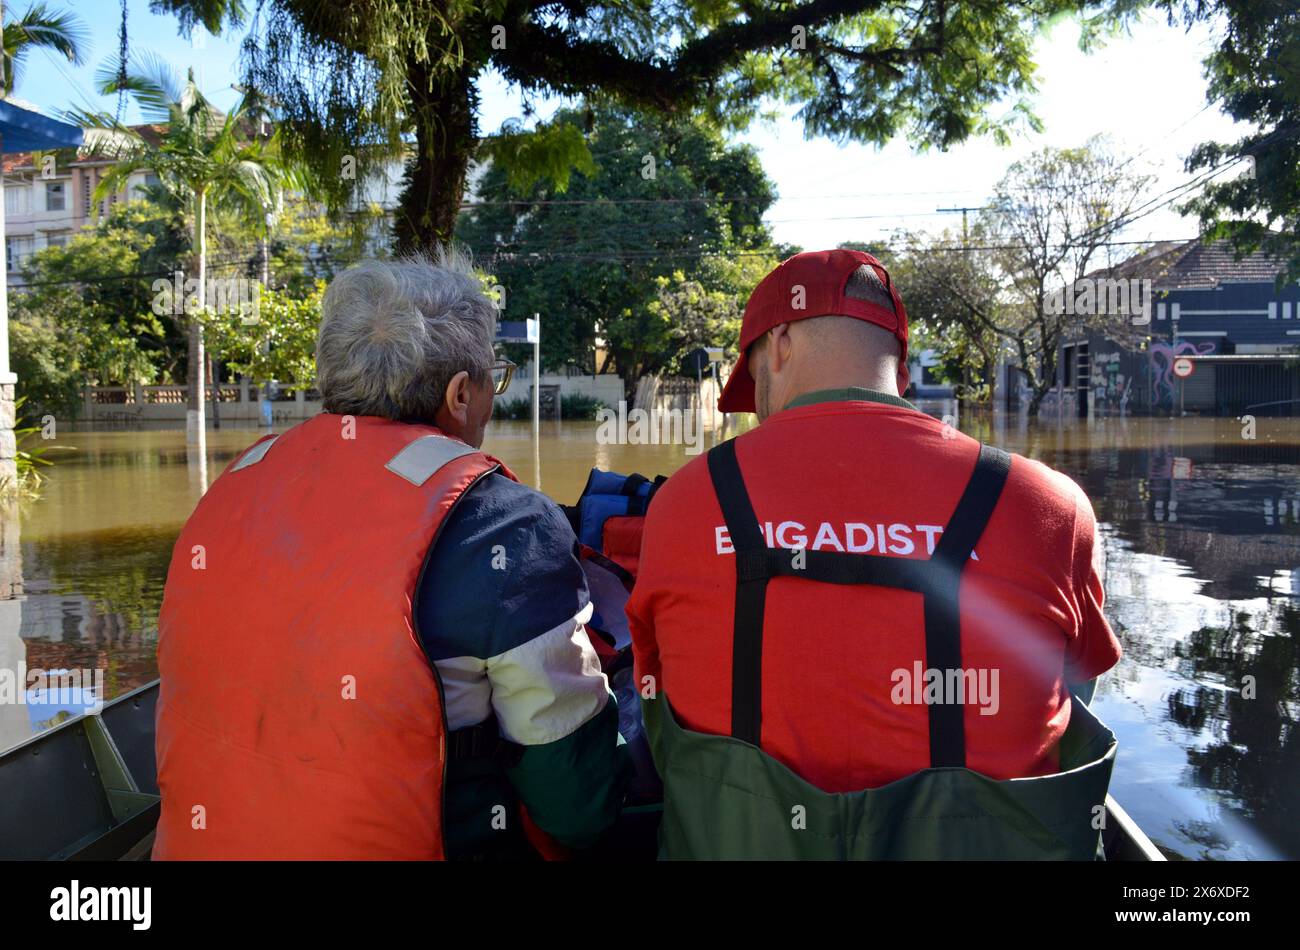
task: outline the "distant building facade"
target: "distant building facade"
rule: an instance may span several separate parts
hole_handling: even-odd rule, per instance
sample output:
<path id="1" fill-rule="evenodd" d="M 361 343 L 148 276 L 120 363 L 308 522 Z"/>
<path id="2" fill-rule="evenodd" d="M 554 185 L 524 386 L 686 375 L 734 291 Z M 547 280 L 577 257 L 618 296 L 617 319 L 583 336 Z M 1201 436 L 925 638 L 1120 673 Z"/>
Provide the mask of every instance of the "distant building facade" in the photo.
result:
<path id="1" fill-rule="evenodd" d="M 1131 412 L 1162 414 L 1193 413 L 1236 417 L 1244 414 L 1291 415 L 1300 410 L 1300 286 L 1292 282 L 1279 290 L 1275 280 L 1286 269 L 1283 262 L 1258 252 L 1237 260 L 1229 242 L 1162 243 L 1116 267 L 1090 276 L 1142 283 L 1147 289 L 1142 306 L 1128 318 L 1132 332 L 1121 342 L 1090 327 L 1082 317 L 1077 331 L 1065 337 L 1059 349 L 1057 394 L 1062 412 L 1081 415 Z"/>
<path id="2" fill-rule="evenodd" d="M 113 162 L 103 157 L 79 157 L 69 163 L 57 164 L 52 153 L 40 156 L 41 161 L 35 161 L 32 153 L 16 153 L 3 156 L 6 274 L 10 287 L 22 288 L 21 267 L 33 253 L 51 246 L 63 246 L 81 229 L 114 204 L 141 196 L 144 189 L 157 182 L 157 177 L 145 170 L 131 175 L 124 189 L 98 202 L 91 200 L 94 191 Z"/>
<path id="3" fill-rule="evenodd" d="M 82 152 L 70 162 L 56 162 L 52 152 L 35 157 L 31 152 L 3 155 L 6 275 L 8 286 L 20 291 L 25 283 L 20 269 L 35 252 L 54 246 L 63 246 L 85 226 L 92 225 L 115 204 L 145 197 L 147 189 L 160 183 L 157 175 L 144 169 L 129 176 L 125 188 L 95 203 L 93 193 L 114 161 L 110 158 Z M 368 222 L 364 242 L 368 253 L 382 253 L 387 247 L 392 215 L 399 201 L 402 186 L 403 162 L 386 162 L 361 181 L 354 200 L 357 209 L 378 207 L 383 213 Z M 145 138 L 158 138 L 163 127 L 145 124 L 130 127 Z"/>

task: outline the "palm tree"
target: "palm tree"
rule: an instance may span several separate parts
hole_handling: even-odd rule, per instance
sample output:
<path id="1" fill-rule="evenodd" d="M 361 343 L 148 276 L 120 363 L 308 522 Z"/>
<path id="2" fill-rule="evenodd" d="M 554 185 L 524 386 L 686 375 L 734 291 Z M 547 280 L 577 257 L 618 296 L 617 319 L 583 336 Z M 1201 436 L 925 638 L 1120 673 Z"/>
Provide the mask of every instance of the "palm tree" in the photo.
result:
<path id="1" fill-rule="evenodd" d="M 106 63 L 97 73 L 98 90 L 104 95 L 124 91 L 133 98 L 151 128 L 140 130 L 125 127 L 106 114 L 73 111 L 70 116 L 88 129 L 87 143 L 96 152 L 116 159 L 93 192 L 96 203 L 126 187 L 130 174 L 147 169 L 157 175 L 163 187 L 185 203 L 193 220 L 194 271 L 199 285 L 196 314 L 187 312 L 189 342 L 187 444 L 198 444 L 205 430 L 203 315 L 206 307 L 207 262 L 206 239 L 209 201 L 233 209 L 251 219 L 263 219 L 266 206 L 275 204 L 281 190 L 295 178 L 280 158 L 278 133 L 259 136 L 254 118 L 264 109 L 254 93 L 247 92 L 233 110 L 223 114 L 200 92 L 191 69 L 182 83 L 167 62 L 148 54 L 137 54 L 124 72 L 117 62 Z"/>
<path id="2" fill-rule="evenodd" d="M 0 52 L 0 100 L 13 93 L 21 74 L 25 59 L 33 48 L 45 48 L 61 54 L 72 64 L 79 65 L 83 62 L 82 49 L 88 36 L 80 18 L 69 12 L 51 12 L 46 3 L 38 2 L 32 4 L 21 18 L 3 24 L 2 52 Z"/>

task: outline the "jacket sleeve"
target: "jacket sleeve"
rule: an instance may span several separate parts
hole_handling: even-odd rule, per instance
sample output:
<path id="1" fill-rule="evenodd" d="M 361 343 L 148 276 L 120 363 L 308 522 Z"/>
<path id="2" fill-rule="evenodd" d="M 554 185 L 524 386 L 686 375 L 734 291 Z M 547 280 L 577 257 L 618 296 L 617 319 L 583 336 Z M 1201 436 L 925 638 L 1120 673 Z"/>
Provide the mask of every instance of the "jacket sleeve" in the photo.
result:
<path id="1" fill-rule="evenodd" d="M 590 846 L 616 821 L 632 766 L 618 728 L 618 708 L 583 626 L 592 613 L 589 605 L 575 617 L 508 652 L 488 660 L 487 669 L 492 691 L 492 703 L 503 735 L 524 747 L 520 761 L 506 773 L 536 826 L 567 847 L 578 849 Z"/>
<path id="2" fill-rule="evenodd" d="M 583 626 L 593 613 L 571 526 L 557 506 L 539 493 L 495 474 L 470 490 L 449 519 L 431 555 L 419 597 L 420 634 L 443 682 L 445 711 L 451 730 L 474 725 L 495 714 L 502 736 L 524 747 L 522 758 L 505 774 L 536 825 L 568 847 L 584 847 L 615 821 L 622 800 L 628 758 L 617 731 L 617 707 Z"/>

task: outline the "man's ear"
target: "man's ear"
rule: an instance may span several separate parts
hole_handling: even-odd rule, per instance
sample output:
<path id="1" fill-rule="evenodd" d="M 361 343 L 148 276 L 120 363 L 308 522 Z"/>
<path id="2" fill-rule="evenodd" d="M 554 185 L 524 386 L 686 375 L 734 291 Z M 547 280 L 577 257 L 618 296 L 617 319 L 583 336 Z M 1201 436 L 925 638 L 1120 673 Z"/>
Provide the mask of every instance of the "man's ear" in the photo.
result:
<path id="1" fill-rule="evenodd" d="M 461 425 L 466 425 L 468 421 L 469 407 L 471 395 L 470 386 L 470 377 L 467 371 L 460 371 L 451 378 L 446 388 L 442 410 Z"/>
<path id="2" fill-rule="evenodd" d="M 781 323 L 769 330 L 765 338 L 764 355 L 770 372 L 775 373 L 779 371 L 789 359 L 791 342 L 789 331 L 790 323 Z"/>
<path id="3" fill-rule="evenodd" d="M 910 384 L 910 368 L 904 360 L 900 359 L 898 362 L 897 379 L 898 395 L 903 398 Z"/>

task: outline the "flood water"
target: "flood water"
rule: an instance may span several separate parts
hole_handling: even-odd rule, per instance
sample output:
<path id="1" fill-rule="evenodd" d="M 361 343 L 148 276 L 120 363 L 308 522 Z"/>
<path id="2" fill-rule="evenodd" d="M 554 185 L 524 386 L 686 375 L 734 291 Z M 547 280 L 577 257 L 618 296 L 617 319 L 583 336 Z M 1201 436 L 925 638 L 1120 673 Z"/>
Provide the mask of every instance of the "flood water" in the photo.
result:
<path id="1" fill-rule="evenodd" d="M 1300 420 L 1260 418 L 1252 440 L 1236 420 L 1162 419 L 1045 420 L 1033 424 L 1002 415 L 962 419 L 961 429 L 1059 468 L 1080 482 L 1094 501 L 1106 548 L 1107 612 L 1125 649 L 1124 659 L 1101 683 L 1094 707 L 1121 740 L 1111 792 L 1168 855 L 1192 859 L 1300 858 L 1300 487 Z M 25 503 L 3 524 L 6 549 L 18 539 L 23 596 L 0 603 L 0 668 L 103 669 L 109 698 L 154 679 L 158 610 L 172 543 L 200 494 L 202 470 L 185 450 L 183 431 L 116 431 L 61 432 L 59 444 L 75 447 L 52 469 L 41 499 Z M 493 423 L 485 448 L 558 501 L 574 502 L 592 467 L 667 475 L 689 459 L 680 446 L 598 446 L 593 423 L 543 423 L 539 465 L 527 423 Z M 60 719 L 34 721 L 50 707 L 0 705 L 0 748 L 5 748 Z M 225 428 L 209 434 L 206 478 L 210 479 L 259 434 L 256 430 Z"/>

